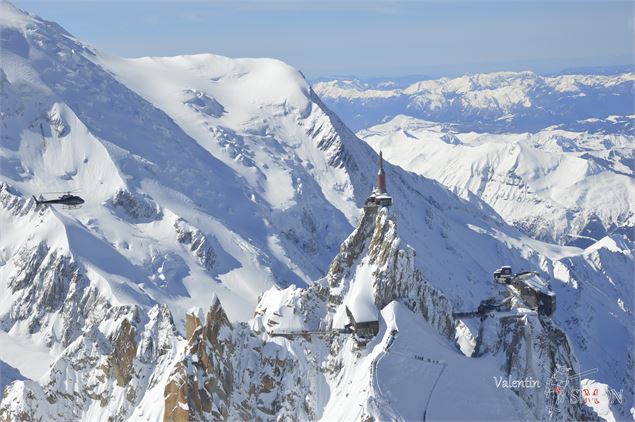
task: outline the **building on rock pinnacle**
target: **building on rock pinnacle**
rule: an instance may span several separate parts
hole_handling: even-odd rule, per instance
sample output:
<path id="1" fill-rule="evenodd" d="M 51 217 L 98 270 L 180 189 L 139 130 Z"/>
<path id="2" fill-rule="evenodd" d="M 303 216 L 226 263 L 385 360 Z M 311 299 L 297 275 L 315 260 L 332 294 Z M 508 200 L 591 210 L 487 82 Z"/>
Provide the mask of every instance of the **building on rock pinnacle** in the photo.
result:
<path id="1" fill-rule="evenodd" d="M 388 206 L 392 206 L 392 197 L 387 193 L 386 184 L 386 178 L 385 173 L 383 167 L 383 158 L 382 153 L 380 150 L 379 159 L 379 169 L 377 175 L 377 185 L 374 189 L 371 194 L 367 199 L 364 206 L 367 207 Z"/>

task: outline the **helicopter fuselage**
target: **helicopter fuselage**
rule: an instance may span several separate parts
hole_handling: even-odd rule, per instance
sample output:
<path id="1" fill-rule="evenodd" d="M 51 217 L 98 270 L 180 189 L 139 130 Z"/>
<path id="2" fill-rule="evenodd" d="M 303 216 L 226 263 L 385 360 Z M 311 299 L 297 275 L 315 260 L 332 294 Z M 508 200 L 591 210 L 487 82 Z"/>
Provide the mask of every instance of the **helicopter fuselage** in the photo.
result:
<path id="1" fill-rule="evenodd" d="M 85 202 L 81 197 L 74 195 L 62 195 L 59 199 L 43 200 L 38 200 L 34 197 L 37 204 L 58 204 L 70 206 L 79 206 Z"/>

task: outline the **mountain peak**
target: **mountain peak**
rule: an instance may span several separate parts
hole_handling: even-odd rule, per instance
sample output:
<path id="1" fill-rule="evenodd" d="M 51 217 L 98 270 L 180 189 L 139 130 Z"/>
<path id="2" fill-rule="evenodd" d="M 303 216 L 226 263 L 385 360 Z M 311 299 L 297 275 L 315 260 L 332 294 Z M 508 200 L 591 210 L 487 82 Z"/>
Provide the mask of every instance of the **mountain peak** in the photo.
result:
<path id="1" fill-rule="evenodd" d="M 37 18 L 25 11 L 18 8 L 11 3 L 3 0 L 4 1 L 0 1 L 0 27 L 5 28 L 25 28 L 29 23 L 33 23 Z"/>
<path id="2" fill-rule="evenodd" d="M 8 36 L 6 30 L 18 30 L 27 36 L 27 30 L 31 30 L 44 28 L 50 33 L 56 32 L 72 38 L 70 34 L 55 22 L 48 21 L 19 8 L 5 0 L 0 0 L 0 29 L 2 32 L 2 36 L 0 40 L 4 49 L 11 45 L 12 40 Z"/>

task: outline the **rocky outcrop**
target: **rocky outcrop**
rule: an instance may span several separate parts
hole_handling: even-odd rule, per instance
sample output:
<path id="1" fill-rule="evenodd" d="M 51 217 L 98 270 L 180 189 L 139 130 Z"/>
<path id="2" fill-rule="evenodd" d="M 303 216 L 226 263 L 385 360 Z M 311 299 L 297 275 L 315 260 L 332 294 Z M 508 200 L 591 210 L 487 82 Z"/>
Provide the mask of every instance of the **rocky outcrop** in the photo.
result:
<path id="1" fill-rule="evenodd" d="M 209 271 L 213 269 L 216 257 L 212 243 L 204 234 L 181 218 L 180 218 L 175 221 L 174 226 L 176 233 L 178 242 L 184 244 L 198 260 L 199 264 Z"/>
<path id="2" fill-rule="evenodd" d="M 369 262 L 378 266 L 374 285 L 376 298 L 375 302 L 379 310 L 394 300 L 401 300 L 411 309 L 418 312 L 434 327 L 448 338 L 454 338 L 455 321 L 452 316 L 452 306 L 448 299 L 438 290 L 425 281 L 421 273 L 416 267 L 416 251 L 407 245 L 403 245 L 397 233 L 395 217 L 389 213 L 386 208 L 377 213 L 375 220 L 375 229 L 368 249 Z"/>
<path id="3" fill-rule="evenodd" d="M 109 363 L 113 370 L 117 385 L 121 387 L 128 385 L 132 378 L 132 366 L 137 350 L 137 344 L 135 338 L 136 330 L 134 326 L 130 323 L 128 319 L 124 319 L 112 339 L 113 352 L 110 356 Z"/>
<path id="4" fill-rule="evenodd" d="M 35 201 L 22 197 L 9 185 L 3 182 L 0 182 L 0 206 L 7 212 L 14 216 L 21 217 L 25 216 L 31 212 L 36 206 Z M 43 208 L 39 212 L 46 212 Z"/>
<path id="5" fill-rule="evenodd" d="M 135 194 L 126 189 L 118 189 L 109 201 L 110 205 L 116 210 L 121 210 L 130 218 L 131 218 L 137 222 L 146 222 L 161 219 L 163 214 L 159 206 L 149 197 L 147 195 Z"/>
<path id="6" fill-rule="evenodd" d="M 544 420 L 597 420 L 597 415 L 587 407 L 580 403 L 572 403 L 569 399 L 569 389 L 580 389 L 580 379 L 575 376 L 580 370 L 579 364 L 572 350 L 566 335 L 562 330 L 555 326 L 551 320 L 534 315 L 529 315 L 524 317 L 488 318 L 483 320 L 476 346 L 475 356 L 480 356 L 487 353 L 495 356 L 503 373 L 515 380 L 531 379 L 540 381 L 543 388 L 515 388 L 514 392 L 524 401 L 537 419 Z M 555 391 L 555 386 L 550 383 L 557 372 L 559 368 L 564 368 L 569 379 L 566 385 L 560 385 L 561 390 Z"/>
<path id="7" fill-rule="evenodd" d="M 8 312 L 0 316 L 0 324 L 3 330 L 8 331 L 17 323 L 26 324 L 29 333 L 43 333 L 48 346 L 58 343 L 66 346 L 78 336 L 85 324 L 97 321 L 104 316 L 110 306 L 106 300 L 100 296 L 95 287 L 89 283 L 79 266 L 67 255 L 57 250 L 51 250 L 45 242 L 34 245 L 27 243 L 20 248 L 13 259 L 14 270 L 8 281 L 8 287 L 14 299 Z"/>
<path id="8" fill-rule="evenodd" d="M 164 393 L 164 407 L 165 405 L 164 421 L 172 421 L 176 422 L 187 421 L 189 420 L 189 414 L 188 399 L 187 395 L 188 391 L 188 379 L 186 371 L 182 364 L 178 363 L 175 367 L 173 371 L 170 375 L 170 382 L 166 385 Z"/>
<path id="9" fill-rule="evenodd" d="M 306 128 L 307 134 L 315 139 L 319 139 L 318 147 L 327 157 L 329 165 L 336 168 L 345 167 L 352 173 L 359 173 L 359 168 L 354 155 L 347 150 L 342 139 L 342 135 L 347 137 L 354 136 L 348 127 L 341 121 L 339 117 L 323 104 L 319 96 L 310 88 L 310 98 L 320 111 L 317 115 L 317 120 L 310 126 Z"/>
<path id="10" fill-rule="evenodd" d="M 46 116 L 46 120 L 50 128 L 55 134 L 59 138 L 66 136 L 70 133 L 70 127 L 63 117 L 60 111 L 60 104 L 55 104 L 49 111 Z"/>
<path id="11" fill-rule="evenodd" d="M 164 394 L 165 404 L 164 421 L 211 420 L 227 420 L 229 413 L 229 400 L 232 389 L 232 366 L 231 359 L 234 349 L 231 336 L 232 327 L 217 298 L 205 316 L 189 313 L 186 317 L 186 335 L 188 343 L 183 354 L 173 368 L 166 385 Z"/>
<path id="12" fill-rule="evenodd" d="M 216 99 L 211 97 L 200 91 L 193 89 L 188 89 L 183 92 L 188 98 L 183 104 L 190 107 L 199 112 L 212 117 L 220 117 L 226 112 L 223 106 Z"/>
<path id="13" fill-rule="evenodd" d="M 157 305 L 145 313 L 135 306 L 112 307 L 101 323 L 92 325 L 64 350 L 40 383 L 29 381 L 17 381 L 8 387 L 0 408 L 0 420 L 22 420 L 44 421 L 53 420 L 106 419 L 116 421 L 128 420 L 147 394 L 153 395 L 158 385 L 163 385 L 164 374 L 173 363 L 178 347 L 179 337 L 167 307 Z"/>
<path id="14" fill-rule="evenodd" d="M 394 300 L 401 301 L 412 310 L 418 312 L 440 332 L 449 338 L 453 338 L 455 324 L 452 314 L 452 307 L 448 299 L 439 291 L 426 282 L 416 266 L 416 251 L 403 243 L 397 232 L 396 216 L 387 208 L 377 208 L 369 207 L 363 210 L 360 223 L 351 235 L 343 242 L 339 253 L 334 259 L 327 276 L 330 290 L 328 307 L 332 312 L 340 305 L 350 288 L 351 279 L 357 266 L 363 265 L 372 266 L 372 283 L 374 302 L 377 308 L 381 309 Z M 362 258 L 366 261 L 362 265 Z"/>

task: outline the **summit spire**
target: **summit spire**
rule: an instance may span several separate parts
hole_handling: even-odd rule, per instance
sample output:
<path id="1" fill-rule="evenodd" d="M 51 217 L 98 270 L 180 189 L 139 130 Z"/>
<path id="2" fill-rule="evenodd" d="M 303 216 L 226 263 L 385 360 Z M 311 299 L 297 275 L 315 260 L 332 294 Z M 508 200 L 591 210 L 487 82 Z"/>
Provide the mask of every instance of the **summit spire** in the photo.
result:
<path id="1" fill-rule="evenodd" d="M 377 180 L 377 184 L 371 194 L 367 199 L 364 206 L 366 210 L 366 208 L 375 208 L 378 206 L 392 206 L 392 197 L 387 193 L 386 184 L 386 177 L 383 166 L 383 155 L 380 150 L 379 156 L 378 167 Z"/>
<path id="2" fill-rule="evenodd" d="M 377 181 L 377 189 L 378 193 L 386 193 L 386 184 L 385 175 L 383 167 L 383 158 L 382 151 L 380 151 L 379 158 L 379 167 L 377 175 L 378 176 Z"/>

